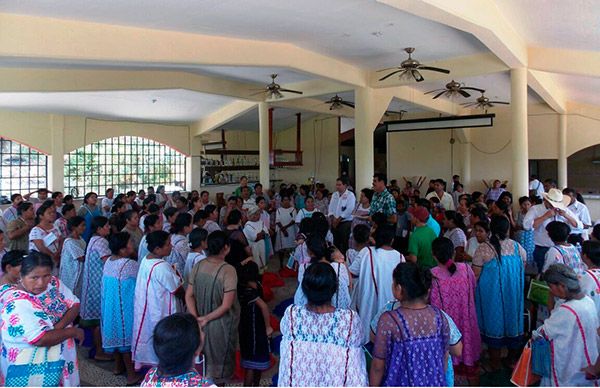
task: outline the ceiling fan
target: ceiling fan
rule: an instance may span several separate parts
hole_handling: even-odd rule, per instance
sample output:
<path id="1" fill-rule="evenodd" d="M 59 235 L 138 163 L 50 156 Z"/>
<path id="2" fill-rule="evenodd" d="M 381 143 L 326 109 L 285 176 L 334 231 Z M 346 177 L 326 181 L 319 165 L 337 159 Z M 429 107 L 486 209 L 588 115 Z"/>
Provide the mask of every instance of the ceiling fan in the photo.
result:
<path id="1" fill-rule="evenodd" d="M 259 92 L 251 94 L 251 96 L 257 95 L 262 93 L 266 93 L 266 97 L 269 99 L 279 99 L 284 97 L 282 92 L 298 94 L 303 94 L 303 92 L 295 90 L 282 88 L 279 84 L 274 81 L 278 75 L 276 74 L 271 74 L 271 79 L 272 79 L 271 83 L 267 84 L 265 88 L 259 89 L 252 89 L 255 90 L 260 90 Z"/>
<path id="2" fill-rule="evenodd" d="M 399 79 L 406 78 L 410 79 L 412 77 L 416 82 L 420 82 L 424 81 L 424 78 L 418 70 L 423 70 L 434 71 L 446 74 L 450 74 L 449 70 L 440 68 L 422 65 L 420 62 L 412 58 L 411 54 L 415 51 L 415 48 L 410 47 L 403 50 L 408 53 L 409 57 L 400 64 L 400 66 L 378 70 L 377 72 L 382 72 L 384 71 L 395 70 L 390 73 L 379 79 L 380 82 L 396 74 L 400 73 L 399 75 Z"/>
<path id="3" fill-rule="evenodd" d="M 338 94 L 334 94 L 336 95 L 332 97 L 328 100 L 323 103 L 327 104 L 331 104 L 329 110 L 337 110 L 342 108 L 346 106 L 354 109 L 355 105 L 353 102 L 344 101 L 342 97 L 338 96 Z"/>
<path id="4" fill-rule="evenodd" d="M 425 95 L 438 92 L 433 98 L 434 100 L 443 95 L 446 97 L 452 97 L 457 95 L 461 95 L 466 98 L 472 96 L 465 90 L 473 90 L 482 93 L 485 91 L 479 88 L 471 87 L 467 87 L 464 83 L 460 83 L 453 80 L 451 82 L 447 83 L 443 89 L 437 89 L 426 92 Z"/>
<path id="5" fill-rule="evenodd" d="M 472 107 L 484 110 L 494 107 L 495 104 L 502 104 L 506 105 L 510 104 L 509 102 L 501 101 L 490 101 L 490 99 L 484 95 L 485 91 L 481 91 L 481 96 L 477 98 L 475 102 L 462 103 L 461 105 L 465 107 Z"/>
<path id="6" fill-rule="evenodd" d="M 328 100 L 323 103 L 327 104 L 331 104 L 329 110 L 336 110 L 341 109 L 345 106 L 355 109 L 355 103 L 343 100 L 343 98 L 336 94 Z M 399 115 L 401 120 L 403 115 L 408 112 L 405 110 L 396 111 L 390 110 L 386 110 L 384 113 L 385 116 L 389 116 L 393 114 Z"/>

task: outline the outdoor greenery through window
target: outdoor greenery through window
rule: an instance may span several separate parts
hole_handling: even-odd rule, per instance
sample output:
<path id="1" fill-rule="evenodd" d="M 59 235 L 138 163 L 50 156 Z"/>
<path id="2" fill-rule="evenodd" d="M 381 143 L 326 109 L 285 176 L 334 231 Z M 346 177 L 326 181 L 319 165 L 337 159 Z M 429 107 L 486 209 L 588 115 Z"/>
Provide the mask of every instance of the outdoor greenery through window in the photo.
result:
<path id="1" fill-rule="evenodd" d="M 38 189 L 47 187 L 47 181 L 48 169 L 47 171 L 48 160 L 47 156 L 29 147 L 14 141 L 0 137 L 0 195 L 9 198 L 12 193 L 20 193 L 25 194 Z M 4 198 L 1 198 L 0 203 L 4 202 Z"/>
<path id="2" fill-rule="evenodd" d="M 146 138 L 127 136 L 109 138 L 86 146 L 65 155 L 64 175 L 65 179 L 65 192 L 80 198 L 91 190 L 103 196 L 107 188 L 114 188 L 117 193 L 121 193 L 131 190 L 137 191 L 152 186 L 165 185 L 166 191 L 181 190 L 185 189 L 186 166 L 185 155 L 167 146 Z"/>

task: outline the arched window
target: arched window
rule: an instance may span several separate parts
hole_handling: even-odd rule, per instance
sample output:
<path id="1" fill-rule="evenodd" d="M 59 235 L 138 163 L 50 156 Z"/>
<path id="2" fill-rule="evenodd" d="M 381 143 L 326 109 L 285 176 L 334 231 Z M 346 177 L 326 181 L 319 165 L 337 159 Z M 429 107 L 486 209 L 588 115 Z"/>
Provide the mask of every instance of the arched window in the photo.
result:
<path id="1" fill-rule="evenodd" d="M 47 155 L 41 153 L 27 146 L 11 140 L 0 137 L 0 195 L 10 198 L 11 193 L 20 193 L 25 194 L 41 188 L 46 188 L 48 183 L 47 181 L 48 169 L 47 170 L 48 160 Z"/>
<path id="2" fill-rule="evenodd" d="M 151 186 L 165 185 L 167 191 L 180 190 L 185 189 L 186 166 L 185 155 L 165 145 L 149 139 L 131 136 L 120 136 L 106 139 L 75 150 L 65 156 L 64 176 L 65 180 L 65 192 L 80 197 L 91 190 L 103 196 L 107 188 L 114 188 L 117 193 L 121 193 L 131 190 L 139 190 Z"/>

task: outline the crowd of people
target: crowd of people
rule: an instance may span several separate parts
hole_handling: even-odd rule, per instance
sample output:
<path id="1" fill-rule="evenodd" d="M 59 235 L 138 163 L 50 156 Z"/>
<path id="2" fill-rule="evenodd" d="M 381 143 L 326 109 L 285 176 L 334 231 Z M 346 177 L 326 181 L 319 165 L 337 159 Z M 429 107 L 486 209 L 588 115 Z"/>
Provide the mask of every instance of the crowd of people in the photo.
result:
<path id="1" fill-rule="evenodd" d="M 372 187 L 354 191 L 345 175 L 337 179 L 331 192 L 322 184 L 305 185 L 281 184 L 276 190 L 248 184 L 246 177 L 224 204 L 211 202 L 208 191 L 166 194 L 163 187 L 117 194 L 109 188 L 101 199 L 96 192 L 87 193 L 78 209 L 73 197 L 44 189 L 22 195 L 16 192 L 0 218 L 0 332 L 1 338 L 0 377 L 2 385 L 50 385 L 77 386 L 80 382 L 76 347 L 87 337 L 92 346 L 89 356 L 99 361 L 114 361 L 114 374 L 126 374 L 128 385 L 157 386 L 203 386 L 228 383 L 235 372 L 237 351 L 246 386 L 259 386 L 263 372 L 272 367 L 270 341 L 280 332 L 279 369 L 274 381 L 280 386 L 453 386 L 456 374 L 462 376 L 472 385 L 478 385 L 481 374 L 513 368 L 528 340 L 543 357 L 548 372 L 542 375 L 542 386 L 595 385 L 600 375 L 599 341 L 600 313 L 600 225 L 594 226 L 584 200 L 572 188 L 558 189 L 556 182 L 531 176 L 530 195 L 518 198 L 518 212 L 513 210 L 513 197 L 504 181 L 484 182 L 487 191 L 467 193 L 456 175 L 449 186 L 443 179 L 430 180 L 425 193 L 420 192 L 426 178 L 421 176 L 414 183 L 404 177 L 403 188 L 382 174 L 374 174 Z M 286 302 L 278 329 L 274 328 L 267 279 L 297 276 L 298 285 L 292 300 Z"/>

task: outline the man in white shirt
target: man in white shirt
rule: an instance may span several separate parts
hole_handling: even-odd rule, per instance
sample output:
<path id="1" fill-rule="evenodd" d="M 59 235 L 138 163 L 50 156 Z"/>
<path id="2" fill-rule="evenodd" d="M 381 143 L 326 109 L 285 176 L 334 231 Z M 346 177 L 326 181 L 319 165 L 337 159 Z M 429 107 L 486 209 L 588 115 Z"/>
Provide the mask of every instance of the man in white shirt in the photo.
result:
<path id="1" fill-rule="evenodd" d="M 583 227 L 582 223 L 567 207 L 571 197 L 563 195 L 561 191 L 557 189 L 550 189 L 548 193 L 543 193 L 543 204 L 532 206 L 525 216 L 522 227 L 526 230 L 533 230 L 535 247 L 533 254 L 538 269 L 541 273 L 545 259 L 545 255 L 549 248 L 554 245 L 546 230 L 546 225 L 553 221 L 560 221 L 566 223 L 572 227 L 579 228 Z"/>
<path id="2" fill-rule="evenodd" d="M 332 230 L 334 238 L 334 245 L 342 252 L 348 251 L 349 237 L 351 232 L 352 214 L 356 205 L 356 196 L 348 189 L 349 181 L 348 177 L 343 176 L 336 179 L 336 191 L 332 195 L 331 201 L 328 208 L 328 215 L 331 219 Z"/>
<path id="3" fill-rule="evenodd" d="M 3 217 L 6 223 L 7 224 L 12 221 L 18 218 L 18 208 L 19 204 L 23 202 L 23 198 L 21 194 L 15 193 L 11 195 L 11 206 L 5 209 L 4 214 L 3 212 Z"/>
<path id="4" fill-rule="evenodd" d="M 441 206 L 446 210 L 455 210 L 454 201 L 452 195 L 444 191 L 445 182 L 441 179 L 436 179 L 434 182 L 434 191 L 430 193 L 426 196 L 426 199 L 429 199 L 435 196 L 439 199 Z"/>
<path id="5" fill-rule="evenodd" d="M 569 196 L 570 202 L 567 207 L 572 213 L 576 215 L 583 224 L 583 228 L 571 227 L 571 234 L 570 238 L 575 237 L 572 243 L 582 242 L 581 240 L 588 240 L 588 230 L 592 225 L 591 217 L 589 210 L 586 205 L 578 201 L 575 189 L 569 188 L 563 189 L 563 195 Z"/>
<path id="6" fill-rule="evenodd" d="M 540 182 L 537 175 L 531 175 L 529 183 L 529 189 L 530 193 L 535 195 L 536 196 L 541 199 L 543 197 L 544 191 L 544 186 L 541 181 Z"/>

